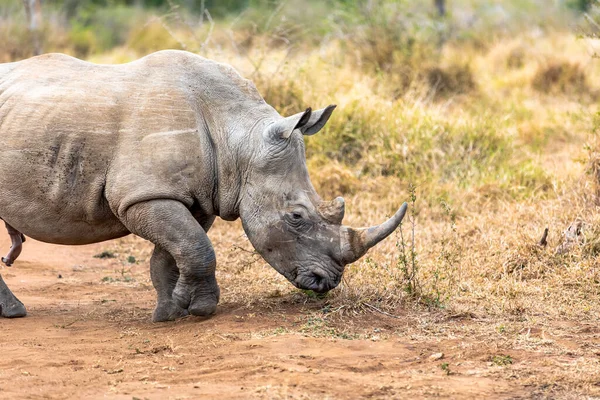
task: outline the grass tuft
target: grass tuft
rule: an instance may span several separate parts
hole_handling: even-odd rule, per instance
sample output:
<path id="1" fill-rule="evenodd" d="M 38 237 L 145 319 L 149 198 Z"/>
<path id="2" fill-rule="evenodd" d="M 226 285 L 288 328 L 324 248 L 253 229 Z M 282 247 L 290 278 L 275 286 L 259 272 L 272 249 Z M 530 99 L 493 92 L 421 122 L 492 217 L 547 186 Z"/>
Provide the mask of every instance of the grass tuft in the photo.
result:
<path id="1" fill-rule="evenodd" d="M 469 65 L 454 64 L 446 68 L 438 67 L 432 67 L 425 72 L 428 85 L 431 91 L 437 95 L 443 97 L 460 94 L 466 94 L 476 89 L 476 83 L 471 69 Z"/>
<path id="2" fill-rule="evenodd" d="M 588 84 L 587 78 L 585 73 L 579 64 L 560 61 L 555 61 L 543 66 L 539 67 L 532 81 L 533 88 L 543 93 L 550 94 L 571 94 L 578 95 L 590 93 L 591 90 Z"/>

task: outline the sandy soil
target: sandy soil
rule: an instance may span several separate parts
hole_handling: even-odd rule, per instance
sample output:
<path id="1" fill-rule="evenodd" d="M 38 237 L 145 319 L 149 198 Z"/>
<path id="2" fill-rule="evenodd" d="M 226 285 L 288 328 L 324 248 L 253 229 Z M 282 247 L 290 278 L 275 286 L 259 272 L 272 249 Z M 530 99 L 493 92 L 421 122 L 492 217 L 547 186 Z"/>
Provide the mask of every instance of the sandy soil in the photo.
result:
<path id="1" fill-rule="evenodd" d="M 216 316 L 205 320 L 193 317 L 170 323 L 152 324 L 150 318 L 154 303 L 154 290 L 149 282 L 147 262 L 141 262 L 129 271 L 135 280 L 115 278 L 116 262 L 92 257 L 106 248 L 106 244 L 77 247 L 54 246 L 28 240 L 22 257 L 13 267 L 0 270 L 8 285 L 27 306 L 29 314 L 26 318 L 0 321 L 0 397 L 9 399 L 108 398 L 120 399 L 257 398 L 349 399 L 354 398 L 496 398 L 579 397 L 585 394 L 598 395 L 600 382 L 596 374 L 586 378 L 587 365 L 599 365 L 600 328 L 595 325 L 532 327 L 514 337 L 495 334 L 490 322 L 473 316 L 435 316 L 413 313 L 395 318 L 377 313 L 332 321 L 333 328 L 309 330 L 306 321 L 320 304 L 295 304 L 284 301 L 263 309 L 225 301 L 221 303 Z M 579 370 L 580 383 L 572 384 L 569 377 Z M 494 356 L 510 356 L 506 366 Z M 3 238 L 0 244 L 6 250 L 8 240 Z"/>

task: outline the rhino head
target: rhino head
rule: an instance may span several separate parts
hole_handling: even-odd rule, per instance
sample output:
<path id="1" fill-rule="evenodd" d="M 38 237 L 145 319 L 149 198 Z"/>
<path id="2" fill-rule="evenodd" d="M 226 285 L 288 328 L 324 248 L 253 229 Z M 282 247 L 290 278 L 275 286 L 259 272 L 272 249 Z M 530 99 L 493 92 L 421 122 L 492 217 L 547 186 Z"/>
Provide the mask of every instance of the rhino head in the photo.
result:
<path id="1" fill-rule="evenodd" d="M 240 215 L 246 234 L 255 248 L 267 262 L 298 288 L 323 293 L 335 288 L 341 280 L 345 265 L 358 260 L 370 248 L 391 234 L 400 224 L 406 212 L 406 203 L 385 223 L 373 227 L 356 229 L 342 225 L 345 209 L 345 200 L 341 196 L 331 201 L 323 201 L 316 192 L 310 181 L 305 159 L 304 135 L 314 135 L 324 126 L 333 112 L 335 104 L 312 113 L 310 108 L 303 112 L 286 118 L 279 118 L 267 122 L 260 135 L 255 135 L 256 145 L 253 150 L 240 204 Z"/>

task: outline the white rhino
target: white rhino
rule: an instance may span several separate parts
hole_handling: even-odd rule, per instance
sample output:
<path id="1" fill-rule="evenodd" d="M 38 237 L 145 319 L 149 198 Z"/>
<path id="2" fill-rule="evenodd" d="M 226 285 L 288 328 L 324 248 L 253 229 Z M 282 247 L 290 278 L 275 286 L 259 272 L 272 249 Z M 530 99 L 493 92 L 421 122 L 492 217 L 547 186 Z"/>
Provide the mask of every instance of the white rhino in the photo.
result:
<path id="1" fill-rule="evenodd" d="M 125 65 L 96 65 L 61 54 L 48 54 L 0 66 L 0 217 L 7 223 L 14 244 L 4 261 L 10 265 L 21 250 L 22 234 L 49 243 L 79 245 L 113 239 L 133 233 L 156 245 L 150 263 L 151 278 L 159 296 L 153 321 L 171 320 L 188 314 L 207 315 L 214 313 L 220 296 L 215 276 L 216 258 L 207 233 L 216 216 L 229 221 L 240 217 L 249 240 L 264 259 L 298 288 L 324 292 L 338 286 L 345 266 L 361 257 L 367 250 L 394 231 L 407 211 L 405 203 L 387 223 L 370 228 L 354 229 L 341 225 L 345 204 L 341 197 L 329 202 L 322 201 L 311 184 L 306 167 L 303 135 L 313 135 L 325 125 L 335 106 L 315 111 L 308 110 L 284 119 L 259 94 L 254 85 L 230 67 L 184 51 L 161 51 Z M 25 316 L 26 310 L 0 277 L 0 308 L 3 317 Z"/>

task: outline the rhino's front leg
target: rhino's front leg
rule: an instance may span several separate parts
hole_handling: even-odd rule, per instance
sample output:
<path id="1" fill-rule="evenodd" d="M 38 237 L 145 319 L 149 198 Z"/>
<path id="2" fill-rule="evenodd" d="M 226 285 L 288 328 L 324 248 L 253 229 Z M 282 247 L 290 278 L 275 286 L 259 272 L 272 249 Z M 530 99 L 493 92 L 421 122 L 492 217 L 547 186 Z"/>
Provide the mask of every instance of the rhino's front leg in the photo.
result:
<path id="1" fill-rule="evenodd" d="M 180 275 L 179 270 L 174 259 L 168 252 L 156 244 L 150 262 L 150 270 L 152 282 L 157 292 L 157 305 L 153 314 L 153 322 L 161 322 L 174 320 L 188 315 L 187 310 L 179 306 L 174 300 L 172 295 Z"/>
<path id="2" fill-rule="evenodd" d="M 136 204 L 128 208 L 122 220 L 126 227 L 132 232 L 150 241 L 164 249 L 174 259 L 179 272 L 179 278 L 173 290 L 173 299 L 181 309 L 187 309 L 190 314 L 204 316 L 214 314 L 219 299 L 220 291 L 215 278 L 216 259 L 214 251 L 206 233 L 190 212 L 182 203 L 172 200 L 153 200 Z M 169 276 L 174 277 L 174 273 Z"/>
<path id="3" fill-rule="evenodd" d="M 0 275 L 0 316 L 7 318 L 24 317 L 26 314 L 26 310 L 22 302 L 17 299 L 7 286 Z"/>

